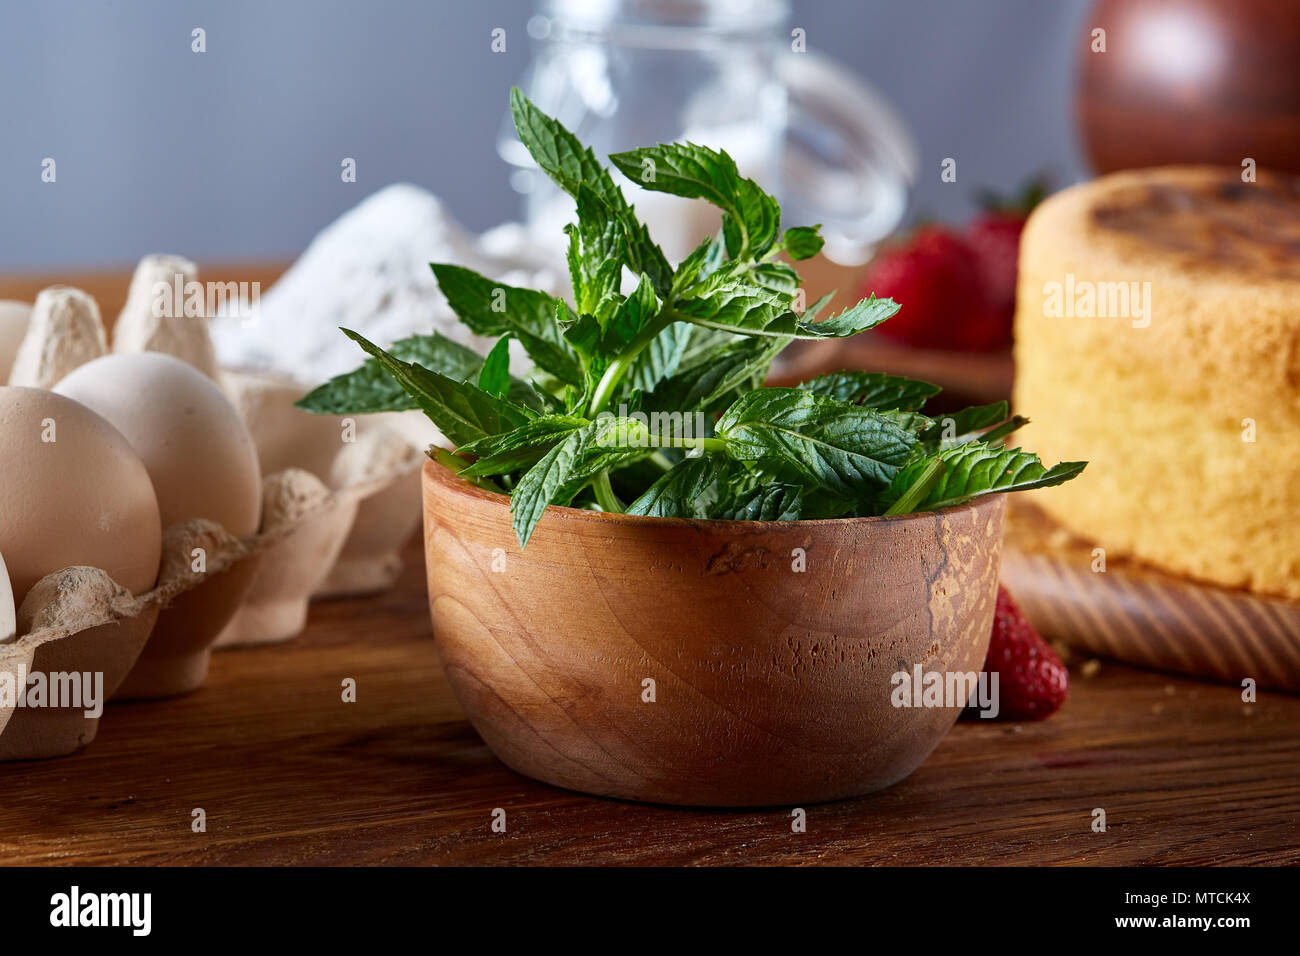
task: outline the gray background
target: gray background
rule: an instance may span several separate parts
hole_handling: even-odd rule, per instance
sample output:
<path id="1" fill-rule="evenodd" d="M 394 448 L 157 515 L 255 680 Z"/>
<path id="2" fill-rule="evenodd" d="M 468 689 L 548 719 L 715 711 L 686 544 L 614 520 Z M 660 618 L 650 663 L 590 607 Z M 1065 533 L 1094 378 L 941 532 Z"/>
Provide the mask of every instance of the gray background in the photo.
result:
<path id="1" fill-rule="evenodd" d="M 509 87 L 524 71 L 530 52 L 524 26 L 534 8 L 529 0 L 4 0 L 0 5 L 0 272 L 66 265 L 128 265 L 145 253 L 168 250 L 206 260 L 296 256 L 319 229 L 372 192 L 396 180 L 433 188 L 469 228 L 482 229 L 518 215 L 518 202 L 494 146 Z M 807 30 L 808 45 L 851 65 L 884 93 L 910 125 L 921 147 L 922 176 L 913 201 L 913 215 L 961 220 L 978 185 L 1009 189 L 1038 171 L 1050 171 L 1059 185 L 1082 175 L 1069 101 L 1083 0 L 797 0 L 791 23 Z M 937 171 L 942 157 L 957 156 L 961 183 L 941 185 Z M 358 182 L 341 183 L 339 161 L 346 155 L 358 159 Z M 190 30 L 197 25 L 207 30 L 207 53 L 190 52 Z M 57 183 L 40 182 L 40 163 L 47 155 L 57 161 Z M 490 30 L 507 29 L 508 53 L 489 51 Z"/>

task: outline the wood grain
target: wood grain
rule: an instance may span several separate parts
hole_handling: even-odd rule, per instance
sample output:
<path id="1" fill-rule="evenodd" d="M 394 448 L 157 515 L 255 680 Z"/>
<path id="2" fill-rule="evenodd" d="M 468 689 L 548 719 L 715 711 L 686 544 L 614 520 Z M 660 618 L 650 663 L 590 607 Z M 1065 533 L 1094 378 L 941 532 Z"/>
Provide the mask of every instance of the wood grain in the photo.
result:
<path id="1" fill-rule="evenodd" d="M 288 645 L 218 652 L 206 686 L 186 698 L 111 705 L 90 748 L 58 760 L 0 765 L 0 863 L 9 864 L 683 864 L 925 864 L 1300 864 L 1300 699 L 1264 692 L 1255 705 L 1243 705 L 1237 689 L 1108 664 L 1089 680 L 1076 677 L 1063 711 L 1041 724 L 960 721 L 908 780 L 870 797 L 808 808 L 808 833 L 791 833 L 789 808 L 742 811 L 691 810 L 587 797 L 529 781 L 493 758 L 455 702 L 437 660 L 429 624 L 420 543 L 412 540 L 398 587 L 378 598 L 315 603 L 306 634 Z M 340 702 L 340 681 L 357 680 L 357 703 Z M 1107 833 L 1089 830 L 1094 807 L 1107 809 Z M 207 811 L 207 833 L 191 832 L 191 810 Z M 490 831 L 492 809 L 507 811 L 507 832 Z"/>
<path id="2" fill-rule="evenodd" d="M 1093 544 L 1070 537 L 1033 504 L 1019 500 L 1011 510 L 1001 576 L 1029 618 L 1046 635 L 1094 654 L 1147 666 L 1239 684 L 1246 677 L 1263 686 L 1300 693 L 1300 604 L 1192 581 L 1111 555 L 1106 561 L 1104 574 L 1094 571 Z"/>

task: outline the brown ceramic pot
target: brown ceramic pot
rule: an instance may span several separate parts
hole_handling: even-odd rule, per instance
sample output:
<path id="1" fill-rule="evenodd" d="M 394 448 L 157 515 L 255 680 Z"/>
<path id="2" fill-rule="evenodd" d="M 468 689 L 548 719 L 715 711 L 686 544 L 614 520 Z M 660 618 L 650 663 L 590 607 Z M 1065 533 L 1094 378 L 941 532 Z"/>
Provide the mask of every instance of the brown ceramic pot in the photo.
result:
<path id="1" fill-rule="evenodd" d="M 1096 172 L 1174 164 L 1215 164 L 1240 168 L 1244 158 L 1253 158 L 1260 167 L 1300 172 L 1300 0 L 1098 0 L 1080 21 L 1079 76 L 1076 104 L 1084 145 Z M 1097 29 L 1105 30 L 1105 52 L 1099 52 Z"/>
<path id="2" fill-rule="evenodd" d="M 897 517 L 793 522 L 729 522 L 633 517 L 551 507 L 522 553 L 511 528 L 508 498 L 479 489 L 430 461 L 423 468 L 423 491 L 428 589 L 436 643 L 450 685 L 476 729 L 499 758 L 520 773 L 564 788 L 641 801 L 714 806 L 788 805 L 846 798 L 888 787 L 918 768 L 956 720 L 960 707 L 906 708 L 891 705 L 892 677 L 898 671 L 978 672 L 984 662 L 994 613 L 1005 505 L 1002 495 L 939 512 Z"/>

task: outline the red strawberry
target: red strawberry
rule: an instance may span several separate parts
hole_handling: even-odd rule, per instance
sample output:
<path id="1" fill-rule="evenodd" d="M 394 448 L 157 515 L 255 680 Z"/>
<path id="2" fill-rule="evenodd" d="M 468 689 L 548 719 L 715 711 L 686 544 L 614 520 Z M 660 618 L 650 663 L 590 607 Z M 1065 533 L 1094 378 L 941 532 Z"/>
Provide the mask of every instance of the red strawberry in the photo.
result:
<path id="1" fill-rule="evenodd" d="M 1014 316 L 1020 240 L 1025 221 L 1032 210 L 1048 194 L 1049 186 L 1045 177 L 1039 176 L 1029 181 L 1013 196 L 1008 199 L 986 190 L 979 199 L 984 212 L 968 226 L 965 235 L 980 261 L 981 277 L 991 306 L 1003 322 L 1004 338 L 1000 344 L 1009 346 Z"/>
<path id="2" fill-rule="evenodd" d="M 991 211 L 980 216 L 968 227 L 966 238 L 977 255 L 982 280 L 990 304 L 1001 322 L 1002 338 L 999 345 L 1010 345 L 1015 306 L 1020 240 L 1025 221 L 1024 215 Z"/>
<path id="3" fill-rule="evenodd" d="M 995 347 L 1004 341 L 1003 323 L 990 304 L 984 288 L 980 261 L 975 251 L 963 237 L 943 227 L 933 225 L 920 227 L 908 240 L 879 253 L 868 270 L 863 293 L 892 298 L 902 306 L 898 314 L 877 328 L 876 334 L 917 347 L 952 350 L 975 350 Z"/>
<path id="4" fill-rule="evenodd" d="M 986 672 L 999 674 L 999 717 L 1011 720 L 1041 720 L 1054 713 L 1064 701 L 1068 687 L 1068 672 L 1062 661 L 1030 624 L 1004 587 L 999 586 L 992 636 L 985 664 Z"/>

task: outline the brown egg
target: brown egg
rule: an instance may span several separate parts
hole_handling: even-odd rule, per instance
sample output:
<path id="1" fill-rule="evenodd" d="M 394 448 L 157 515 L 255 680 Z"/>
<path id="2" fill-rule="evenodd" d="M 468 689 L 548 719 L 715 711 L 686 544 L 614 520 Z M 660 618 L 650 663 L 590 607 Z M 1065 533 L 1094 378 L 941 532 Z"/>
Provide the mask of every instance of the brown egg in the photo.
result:
<path id="1" fill-rule="evenodd" d="M 1097 172 L 1172 164 L 1207 163 L 1238 167 L 1249 157 L 1261 167 L 1300 172 L 1300 0 L 1099 0 L 1080 23 L 1080 69 L 1077 106 L 1085 148 Z M 1093 52 L 1095 30 L 1105 30 L 1105 52 Z"/>
<path id="2" fill-rule="evenodd" d="M 8 568 L 15 604 L 20 605 L 28 590 L 44 575 L 68 566 L 85 565 L 103 569 L 115 582 L 137 594 L 152 588 L 160 565 L 161 529 L 158 504 L 145 466 L 122 434 L 100 416 L 72 399 L 41 389 L 0 386 L 0 551 Z"/>
<path id="3" fill-rule="evenodd" d="M 213 521 L 237 538 L 253 534 L 259 526 L 261 506 L 261 475 L 254 441 L 231 403 L 213 382 L 184 361 L 159 353 L 145 352 L 106 355 L 74 370 L 55 386 L 55 391 L 88 406 L 118 428 L 139 455 L 153 483 L 164 527 L 198 517 Z"/>

